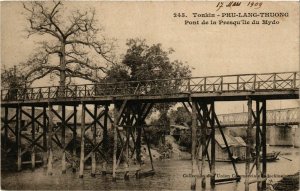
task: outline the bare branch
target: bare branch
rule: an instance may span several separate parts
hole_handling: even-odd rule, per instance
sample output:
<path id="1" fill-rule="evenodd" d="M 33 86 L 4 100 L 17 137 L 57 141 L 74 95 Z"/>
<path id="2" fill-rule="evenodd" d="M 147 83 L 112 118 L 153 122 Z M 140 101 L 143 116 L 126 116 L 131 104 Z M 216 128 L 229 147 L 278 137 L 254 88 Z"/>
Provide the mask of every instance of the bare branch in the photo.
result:
<path id="1" fill-rule="evenodd" d="M 79 11 L 79 10 L 68 13 L 62 12 L 63 3 L 59 1 L 47 2 L 41 2 L 36 1 L 32 2 L 22 3 L 25 10 L 26 19 L 29 23 L 28 36 L 35 34 L 42 35 L 47 35 L 55 38 L 53 39 L 46 39 L 41 43 L 38 52 L 29 58 L 27 62 L 21 64 L 27 81 L 31 82 L 44 77 L 49 74 L 54 74 L 60 77 L 61 86 L 66 83 L 66 76 L 70 84 L 70 82 L 72 77 L 77 77 L 93 81 L 97 81 L 99 74 L 106 73 L 110 64 L 115 64 L 113 53 L 114 48 L 113 44 L 105 39 L 99 32 L 102 28 L 100 29 L 95 18 L 95 10 L 93 9 L 89 11 Z M 97 54 L 104 63 L 98 64 L 95 57 Z M 103 37 L 99 41 L 99 36 Z"/>

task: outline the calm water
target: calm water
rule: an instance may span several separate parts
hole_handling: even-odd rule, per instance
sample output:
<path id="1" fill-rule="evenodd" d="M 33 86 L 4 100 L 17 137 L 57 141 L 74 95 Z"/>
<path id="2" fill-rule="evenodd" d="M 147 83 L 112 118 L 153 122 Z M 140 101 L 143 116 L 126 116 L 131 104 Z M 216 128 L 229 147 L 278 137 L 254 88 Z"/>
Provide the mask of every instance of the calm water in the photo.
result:
<path id="1" fill-rule="evenodd" d="M 156 174 L 152 177 L 148 177 L 138 180 L 131 174 L 129 182 L 122 179 L 121 175 L 118 177 L 117 182 L 111 182 L 111 175 L 104 176 L 98 175 L 94 178 L 90 177 L 88 169 L 83 179 L 78 178 L 78 174 L 73 174 L 70 170 L 63 176 L 59 171 L 58 167 L 52 177 L 47 176 L 43 168 L 39 168 L 34 172 L 27 170 L 17 173 L 2 172 L 2 181 L 1 185 L 2 189 L 28 189 L 32 190 L 39 189 L 44 189 L 83 190 L 127 190 L 131 189 L 138 190 L 189 190 L 190 188 L 191 179 L 183 176 L 191 173 L 191 160 L 166 160 L 164 161 L 156 161 L 155 166 Z M 296 173 L 299 169 L 299 150 L 294 148 L 273 147 L 269 147 L 268 152 L 275 150 L 276 151 L 280 151 L 285 154 L 283 156 L 292 160 L 291 161 L 281 158 L 277 162 L 267 163 L 267 174 L 271 176 L 276 175 L 276 176 Z M 206 190 L 212 190 L 216 191 L 225 190 L 231 191 L 240 190 L 244 190 L 244 179 L 242 178 L 241 183 L 234 183 L 217 185 L 214 189 L 209 188 L 209 179 L 207 179 L 207 186 Z M 230 163 L 216 163 L 216 171 L 219 176 L 225 176 L 232 175 L 234 172 Z M 239 172 L 243 177 L 245 168 L 245 163 L 241 163 L 236 165 Z M 252 184 L 251 190 L 256 190 L 256 184 Z M 271 179 L 274 181 L 281 179 L 272 177 Z M 201 190 L 201 189 L 198 183 L 197 190 Z"/>

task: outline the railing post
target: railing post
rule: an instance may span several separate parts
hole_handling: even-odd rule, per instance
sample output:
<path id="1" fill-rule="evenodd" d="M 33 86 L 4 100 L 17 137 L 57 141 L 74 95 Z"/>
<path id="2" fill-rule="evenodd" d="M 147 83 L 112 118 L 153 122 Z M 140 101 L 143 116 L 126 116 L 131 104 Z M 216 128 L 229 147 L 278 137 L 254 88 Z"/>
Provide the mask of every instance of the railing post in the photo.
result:
<path id="1" fill-rule="evenodd" d="M 187 83 L 188 92 L 191 93 L 191 89 L 190 84 L 191 78 L 188 78 L 188 85 Z"/>
<path id="2" fill-rule="evenodd" d="M 276 90 L 276 73 L 272 74 L 274 75 L 273 78 L 273 90 Z"/>
<path id="3" fill-rule="evenodd" d="M 204 77 L 204 92 L 206 92 L 206 77 Z"/>
<path id="4" fill-rule="evenodd" d="M 220 91 L 223 92 L 223 76 L 221 76 L 221 80 L 220 85 L 221 86 Z"/>
<path id="5" fill-rule="evenodd" d="M 74 98 L 77 98 L 77 85 L 75 85 L 74 92 Z M 79 94 L 78 93 L 78 95 L 79 95 Z"/>
<path id="6" fill-rule="evenodd" d="M 239 75 L 237 75 L 237 92 L 239 89 Z"/>
<path id="7" fill-rule="evenodd" d="M 258 75 L 254 74 L 254 78 L 253 82 L 252 91 L 255 91 L 256 81 L 257 76 Z"/>
<path id="8" fill-rule="evenodd" d="M 297 76 L 297 72 L 294 72 L 293 81 L 293 89 L 296 89 L 296 84 Z"/>
<path id="9" fill-rule="evenodd" d="M 95 82 L 94 87 L 94 96 L 96 96 L 97 92 L 96 94 L 97 90 L 97 84 Z"/>
<path id="10" fill-rule="evenodd" d="M 34 93 L 33 88 L 31 88 L 31 99 L 34 99 L 34 95 L 33 97 Z"/>

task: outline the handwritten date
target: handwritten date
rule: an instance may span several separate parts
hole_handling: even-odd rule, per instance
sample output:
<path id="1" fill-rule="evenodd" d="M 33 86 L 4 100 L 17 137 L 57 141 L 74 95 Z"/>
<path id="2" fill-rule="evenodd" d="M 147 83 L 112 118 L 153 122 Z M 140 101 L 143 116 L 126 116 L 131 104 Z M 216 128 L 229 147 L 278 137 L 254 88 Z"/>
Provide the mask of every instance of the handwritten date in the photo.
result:
<path id="1" fill-rule="evenodd" d="M 238 7 L 242 5 L 242 2 L 238 1 L 231 1 L 229 2 L 218 2 L 216 6 L 217 10 L 217 11 L 221 9 L 222 8 L 228 7 L 226 8 Z M 263 2 L 261 2 L 249 1 L 246 6 L 251 8 L 258 9 L 263 5 Z"/>

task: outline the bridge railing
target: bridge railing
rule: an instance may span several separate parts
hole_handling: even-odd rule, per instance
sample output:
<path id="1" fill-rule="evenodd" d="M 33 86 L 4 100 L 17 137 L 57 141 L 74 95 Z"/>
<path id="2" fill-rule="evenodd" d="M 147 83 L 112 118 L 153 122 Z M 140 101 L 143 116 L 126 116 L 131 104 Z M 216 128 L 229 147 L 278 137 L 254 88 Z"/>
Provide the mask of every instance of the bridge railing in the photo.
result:
<path id="1" fill-rule="evenodd" d="M 270 91 L 293 90 L 299 89 L 300 83 L 300 72 L 285 72 L 283 73 L 248 74 L 238 75 L 231 75 L 215 76 L 174 79 L 153 80 L 139 81 L 132 81 L 112 83 L 102 83 L 78 85 L 69 85 L 64 88 L 59 86 L 45 87 L 37 87 L 22 89 L 1 89 L 1 100 L 4 101 L 27 100 L 34 100 L 58 98 L 77 98 L 86 97 L 109 96 L 143 95 L 161 95 L 187 93 L 212 93 L 256 91 Z"/>

